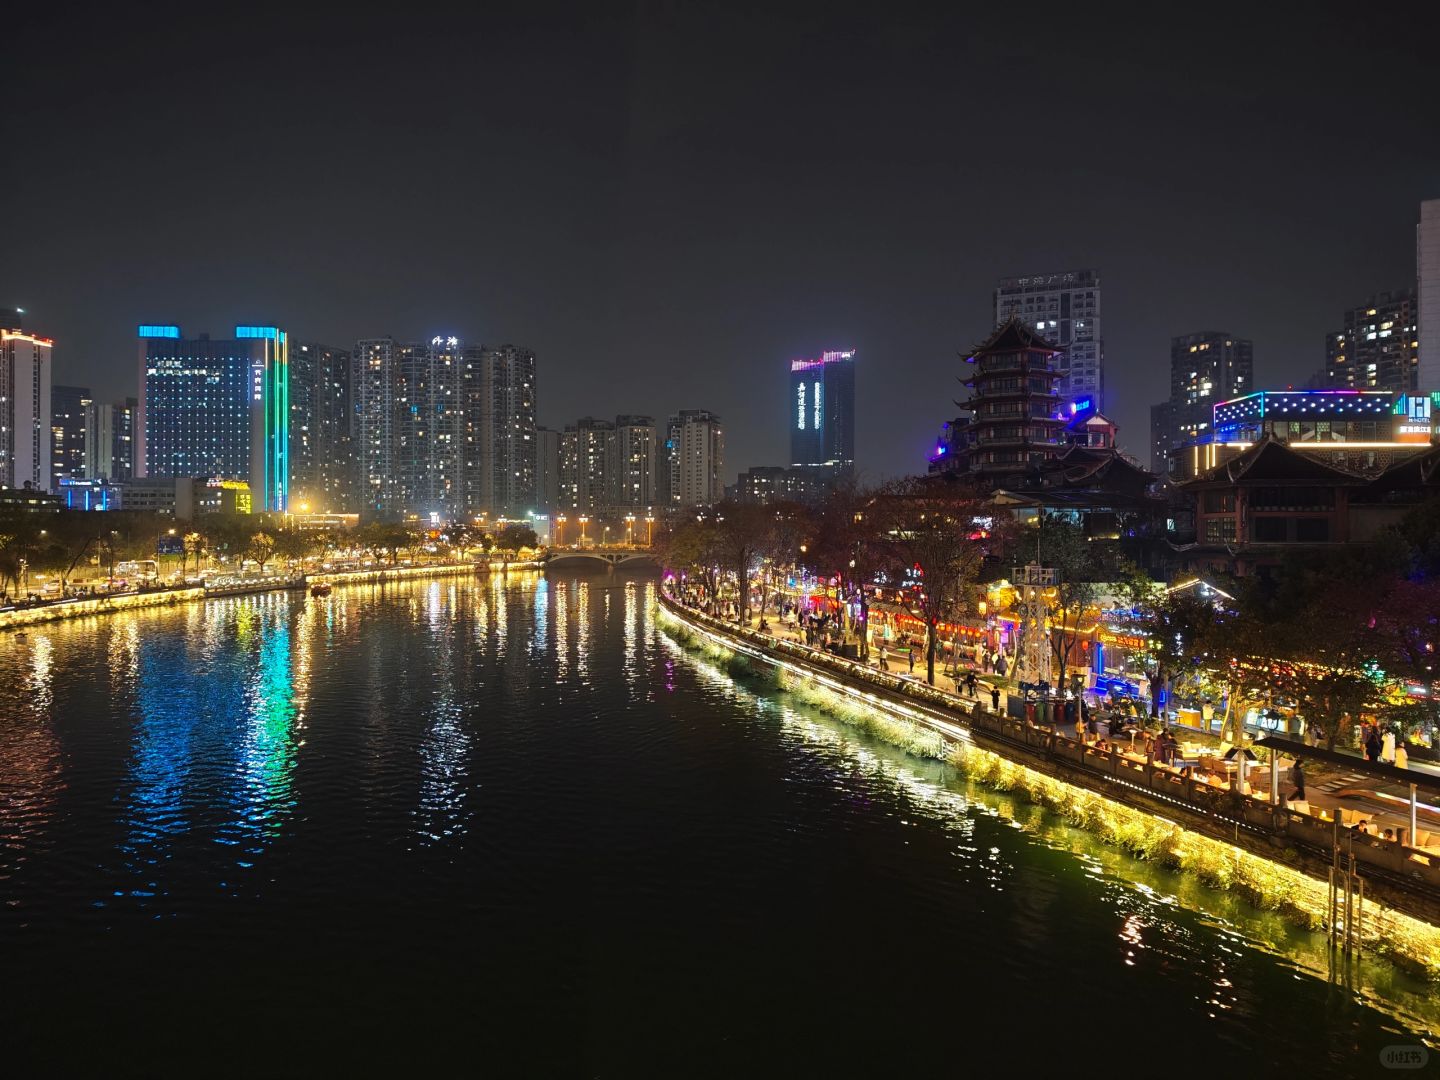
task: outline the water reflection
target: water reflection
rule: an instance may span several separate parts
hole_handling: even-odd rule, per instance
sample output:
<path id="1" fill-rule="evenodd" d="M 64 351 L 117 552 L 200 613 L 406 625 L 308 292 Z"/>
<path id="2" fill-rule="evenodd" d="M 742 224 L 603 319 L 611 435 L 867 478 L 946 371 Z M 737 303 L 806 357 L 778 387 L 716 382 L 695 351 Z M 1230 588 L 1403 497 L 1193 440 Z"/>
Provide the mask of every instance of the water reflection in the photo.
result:
<path id="1" fill-rule="evenodd" d="M 5 881 L 45 845 L 45 836 L 57 801 L 64 789 L 62 750 L 53 725 L 54 643 L 47 634 L 37 634 L 31 641 L 11 635 L 0 639 L 0 647 L 11 654 L 0 668 L 0 693 L 5 701 L 16 701 L 15 707 L 0 709 L 0 881 Z"/>
<path id="2" fill-rule="evenodd" d="M 1230 1013 L 1264 1019 L 1265 1003 L 1242 995 L 1232 970 L 1238 965 L 1251 970 L 1260 956 L 1293 969 L 1297 976 L 1340 982 L 1325 935 L 1297 929 L 1272 912 L 1258 912 L 1233 894 L 1207 889 L 1195 879 L 1130 857 L 1038 807 L 970 784 L 948 765 L 911 758 L 805 708 L 793 706 L 785 696 L 754 695 L 721 669 L 662 634 L 666 651 L 693 669 L 712 692 L 741 701 L 777 721 L 781 733 L 806 750 L 791 763 L 795 779 L 813 778 L 817 769 L 829 769 L 835 787 L 857 801 L 898 791 L 915 814 L 942 825 L 953 837 L 954 869 L 994 889 L 1008 892 L 1016 941 L 1044 942 L 1067 924 L 1053 874 L 1040 875 L 1041 862 L 1023 849 L 1048 851 L 1078 862 L 1113 914 L 1119 948 L 1115 962 L 1150 980 L 1187 981 L 1211 1018 Z M 1397 1018 L 1413 1031 L 1440 1030 L 1440 1007 L 1426 986 L 1390 965 L 1363 957 L 1347 972 L 1346 997 Z M 1018 833 L 1023 843 L 973 842 L 981 822 Z M 908 810 L 898 818 L 902 827 L 914 823 Z M 894 801 L 880 796 L 876 806 Z"/>
<path id="3" fill-rule="evenodd" d="M 273 615 L 259 638 L 257 663 L 250 680 L 241 759 L 243 773 L 242 810 L 239 820 L 251 835 L 247 855 L 259 855 L 262 843 L 276 838 L 286 815 L 293 809 L 292 776 L 295 765 L 297 721 L 299 714 L 295 668 L 299 663 L 299 653 L 292 654 L 289 616 Z"/>
<path id="4" fill-rule="evenodd" d="M 457 633 L 463 633 L 463 627 L 455 618 L 458 596 L 451 591 L 443 618 L 432 619 L 427 643 L 431 677 L 426 689 L 431 698 L 425 706 L 425 722 L 420 754 L 420 790 L 415 814 L 416 830 L 423 843 L 437 843 L 464 835 L 465 805 L 469 784 L 464 765 L 471 745 L 459 702 L 460 682 L 468 679 L 467 657 L 456 656 L 454 648 Z M 489 609 L 495 613 L 488 636 L 500 649 L 503 645 L 505 620 L 503 616 L 504 596 L 493 596 Z"/>

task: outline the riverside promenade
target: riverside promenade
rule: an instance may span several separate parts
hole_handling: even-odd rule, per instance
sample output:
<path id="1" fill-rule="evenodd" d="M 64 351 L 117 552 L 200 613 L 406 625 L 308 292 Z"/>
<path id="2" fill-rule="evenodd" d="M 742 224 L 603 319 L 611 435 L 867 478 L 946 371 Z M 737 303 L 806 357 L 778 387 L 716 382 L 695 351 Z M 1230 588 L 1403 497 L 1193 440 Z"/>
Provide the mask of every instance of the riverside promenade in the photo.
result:
<path id="1" fill-rule="evenodd" d="M 0 610 L 0 630 L 16 630 L 63 620 L 96 617 L 148 608 L 169 606 L 237 596 L 303 590 L 314 584 L 347 585 L 523 570 L 542 569 L 544 564 L 538 560 L 497 561 L 365 568 L 361 570 L 274 575 L 252 578 L 217 579 L 213 584 L 104 593 L 78 598 L 61 599 Z"/>
<path id="2" fill-rule="evenodd" d="M 1138 810 L 1302 874 L 1324 887 L 1333 868 L 1352 869 L 1366 879 L 1366 898 L 1434 926 L 1440 926 L 1440 851 L 1359 832 L 1319 806 L 1282 806 L 1268 791 L 1243 790 L 1236 779 L 1226 783 L 1188 766 L 1173 767 L 1119 746 L 1099 746 L 967 699 L 900 674 L 892 674 L 788 640 L 711 616 L 662 591 L 661 608 L 696 633 L 759 663 L 788 670 L 809 681 L 921 725 L 952 743 L 970 743 L 1041 775 L 1090 791 L 1109 801 Z M 1416 772 L 1415 784 L 1432 800 L 1440 796 L 1440 779 Z"/>

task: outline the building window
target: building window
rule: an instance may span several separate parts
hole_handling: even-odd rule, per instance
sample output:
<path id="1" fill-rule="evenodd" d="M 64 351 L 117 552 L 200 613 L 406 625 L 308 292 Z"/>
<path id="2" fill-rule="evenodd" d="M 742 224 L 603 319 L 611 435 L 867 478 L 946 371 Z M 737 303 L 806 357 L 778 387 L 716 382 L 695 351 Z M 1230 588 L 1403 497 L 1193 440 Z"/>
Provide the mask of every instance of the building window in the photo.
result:
<path id="1" fill-rule="evenodd" d="M 1234 542 L 1236 535 L 1236 525 L 1234 517 L 1219 517 L 1206 520 L 1205 528 L 1205 541 L 1213 543 L 1225 543 Z"/>

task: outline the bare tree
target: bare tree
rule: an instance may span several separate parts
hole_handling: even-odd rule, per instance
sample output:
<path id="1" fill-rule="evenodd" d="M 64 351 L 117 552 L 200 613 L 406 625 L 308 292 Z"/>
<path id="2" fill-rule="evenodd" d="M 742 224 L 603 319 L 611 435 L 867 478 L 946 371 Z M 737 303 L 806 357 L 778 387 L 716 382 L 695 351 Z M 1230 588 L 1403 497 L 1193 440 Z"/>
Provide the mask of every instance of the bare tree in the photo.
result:
<path id="1" fill-rule="evenodd" d="M 918 573 L 918 585 L 905 590 L 911 612 L 926 625 L 926 679 L 933 686 L 940 622 L 954 616 L 977 585 L 990 542 L 989 518 L 993 512 L 977 491 L 970 487 L 921 479 L 904 482 L 894 489 L 896 515 L 894 530 L 907 563 Z"/>

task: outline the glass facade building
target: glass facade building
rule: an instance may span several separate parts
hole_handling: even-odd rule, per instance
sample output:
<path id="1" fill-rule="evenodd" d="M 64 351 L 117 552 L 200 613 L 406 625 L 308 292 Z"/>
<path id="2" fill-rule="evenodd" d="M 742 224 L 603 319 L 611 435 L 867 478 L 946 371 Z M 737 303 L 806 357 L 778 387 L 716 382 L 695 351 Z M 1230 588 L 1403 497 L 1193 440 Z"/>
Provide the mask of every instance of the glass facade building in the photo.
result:
<path id="1" fill-rule="evenodd" d="M 290 457 L 289 345 L 287 332 L 273 326 L 237 326 L 232 339 L 182 338 L 178 327 L 152 324 L 140 327 L 140 396 L 137 409 L 136 475 L 154 477 L 215 476 L 249 482 L 257 509 L 282 513 L 289 509 Z"/>
<path id="2" fill-rule="evenodd" d="M 792 466 L 822 469 L 835 480 L 853 473 L 855 458 L 855 351 L 826 351 L 817 359 L 800 359 L 791 362 L 787 412 L 789 419 Z"/>

